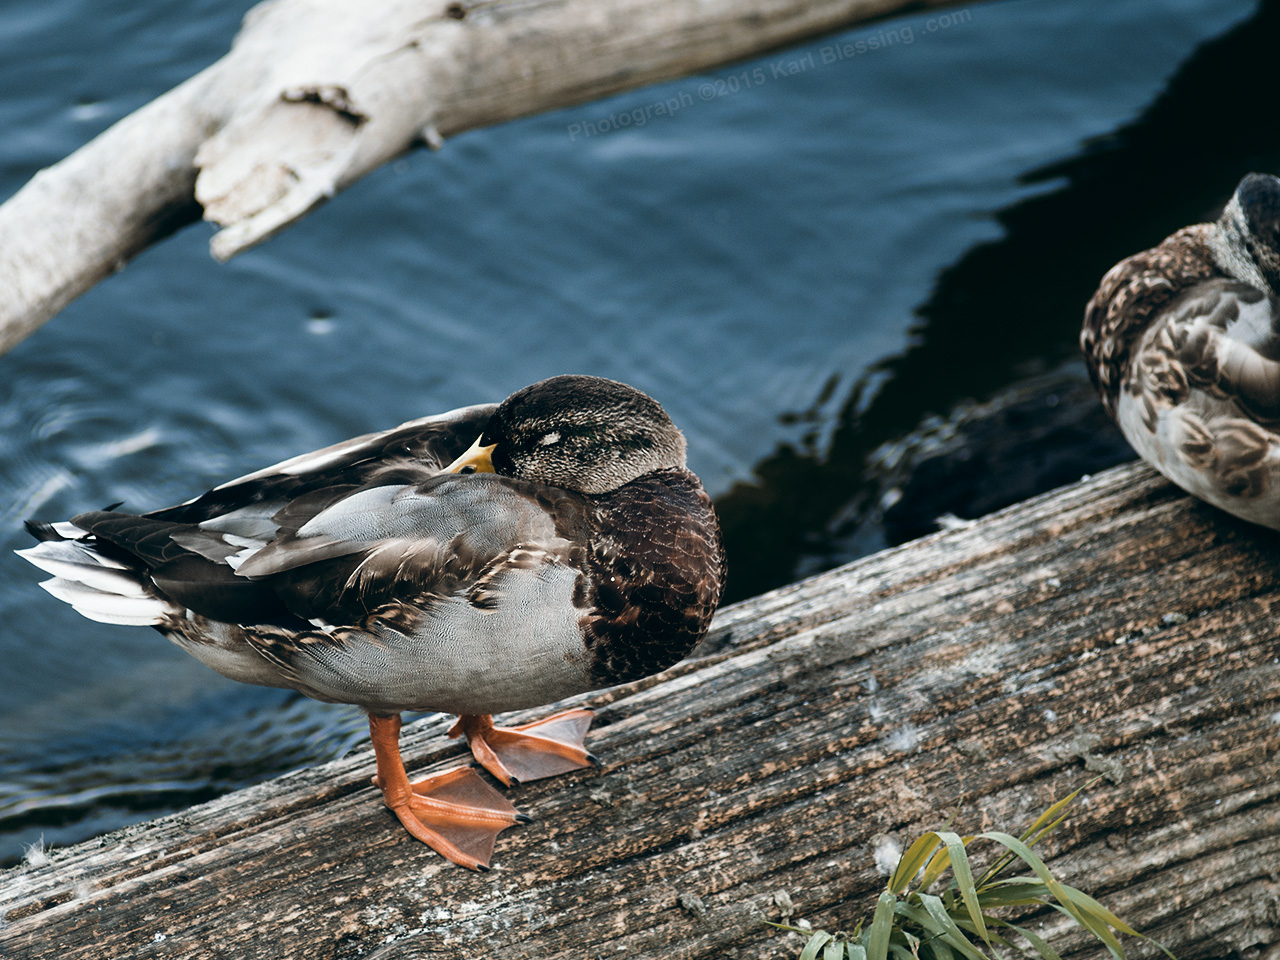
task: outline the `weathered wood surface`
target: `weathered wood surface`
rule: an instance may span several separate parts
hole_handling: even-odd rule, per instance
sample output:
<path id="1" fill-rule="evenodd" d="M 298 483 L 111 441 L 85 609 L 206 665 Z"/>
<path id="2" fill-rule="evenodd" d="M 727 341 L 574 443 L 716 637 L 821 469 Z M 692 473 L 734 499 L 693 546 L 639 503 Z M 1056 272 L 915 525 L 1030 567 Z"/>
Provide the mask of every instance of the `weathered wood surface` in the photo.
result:
<path id="1" fill-rule="evenodd" d="M 57 852 L 49 865 L 17 868 L 0 877 L 0 956 L 21 958 L 372 957 L 661 958 L 796 957 L 799 943 L 760 922 L 784 915 L 830 928 L 848 927 L 869 910 L 882 879 L 872 865 L 872 843 L 879 834 L 901 839 L 949 821 L 960 831 L 1020 826 L 1097 771 L 1104 775 L 1048 847 L 1053 868 L 1168 945 L 1182 958 L 1259 958 L 1280 940 L 1280 652 L 1273 609 L 1280 600 L 1280 540 L 1189 499 L 1139 465 L 1132 465 L 724 611 L 701 656 L 651 681 L 603 693 L 593 745 L 605 767 L 516 788 L 512 798 L 537 821 L 500 839 L 493 873 L 474 874 L 448 864 L 406 835 L 369 786 L 370 752 L 290 775 L 170 817 Z M 443 720 L 410 730 L 405 753 L 415 767 L 457 763 L 462 749 L 444 739 Z M 1072 933 L 1063 957 L 1100 955 Z M 1134 941 L 1133 956 L 1154 956 L 1152 948 Z"/>
<path id="2" fill-rule="evenodd" d="M 225 228 L 212 239 L 213 254 L 223 260 L 275 234 L 382 164 L 423 142 L 436 146 L 455 133 L 684 76 L 896 11 L 953 4 L 953 0 L 531 0 L 267 0 L 251 10 L 230 52 L 218 62 L 119 122 L 64 160 L 40 172 L 0 209 L 0 354 L 22 340 L 68 303 L 149 245 L 203 216 Z"/>

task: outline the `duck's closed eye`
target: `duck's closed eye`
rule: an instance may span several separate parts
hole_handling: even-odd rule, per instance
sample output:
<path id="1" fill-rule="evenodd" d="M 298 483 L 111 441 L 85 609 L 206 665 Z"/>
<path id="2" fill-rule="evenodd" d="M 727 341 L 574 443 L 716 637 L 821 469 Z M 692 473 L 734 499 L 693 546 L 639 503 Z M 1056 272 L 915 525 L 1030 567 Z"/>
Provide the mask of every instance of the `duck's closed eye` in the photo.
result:
<path id="1" fill-rule="evenodd" d="M 544 435 L 538 442 L 540 446 L 548 446 L 557 443 L 561 438 L 561 434 L 555 430 Z"/>

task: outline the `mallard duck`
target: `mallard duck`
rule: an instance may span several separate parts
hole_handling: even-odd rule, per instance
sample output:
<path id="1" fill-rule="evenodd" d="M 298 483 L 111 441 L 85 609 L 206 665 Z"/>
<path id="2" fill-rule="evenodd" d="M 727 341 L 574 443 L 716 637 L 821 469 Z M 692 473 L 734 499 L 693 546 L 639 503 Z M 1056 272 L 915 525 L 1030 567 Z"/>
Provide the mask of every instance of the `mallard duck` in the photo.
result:
<path id="1" fill-rule="evenodd" d="M 1090 373 L 1106 407 L 1136 451 L 1164 475 L 1190 493 L 1246 520 L 1280 530 L 1280 333 L 1277 329 L 1277 294 L 1280 289 L 1280 178 L 1255 172 L 1244 177 L 1216 222 L 1183 227 L 1154 248 L 1124 259 L 1106 274 L 1086 309 L 1081 344 Z"/>
<path id="2" fill-rule="evenodd" d="M 188 653 L 234 681 L 293 689 L 317 700 L 355 704 L 368 713 L 382 798 L 411 834 L 457 864 L 486 870 L 498 832 L 526 818 L 469 766 L 410 784 L 398 750 L 401 711 L 447 712 L 460 716 L 449 735 L 466 737 L 475 759 L 505 785 L 563 773 L 593 763 L 583 741 L 592 713 L 578 708 L 518 728 L 493 726 L 492 714 L 531 707 L 656 673 L 685 657 L 704 634 L 721 595 L 725 562 L 718 521 L 698 478 L 685 467 L 685 439 L 656 401 L 625 384 L 588 376 L 560 376 L 520 389 L 501 403 L 466 407 L 318 450 L 228 482 L 186 503 L 138 516 L 110 510 L 81 514 L 68 522 L 27 524 L 40 543 L 19 554 L 54 576 L 43 587 L 91 620 L 152 626 Z"/>

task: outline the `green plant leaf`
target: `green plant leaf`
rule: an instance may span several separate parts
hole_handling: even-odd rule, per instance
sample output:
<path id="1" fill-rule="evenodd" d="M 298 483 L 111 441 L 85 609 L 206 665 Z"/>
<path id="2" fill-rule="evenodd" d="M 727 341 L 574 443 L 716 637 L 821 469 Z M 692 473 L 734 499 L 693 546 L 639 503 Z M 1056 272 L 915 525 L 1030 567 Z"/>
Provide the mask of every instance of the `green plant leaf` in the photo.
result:
<path id="1" fill-rule="evenodd" d="M 766 920 L 762 920 L 765 924 L 784 931 L 802 934 L 812 934 L 813 930 L 798 927 L 782 923 Z"/>
<path id="2" fill-rule="evenodd" d="M 940 943 L 971 960 L 987 960 L 986 954 L 979 950 L 964 932 L 957 925 L 954 919 L 946 909 L 941 899 L 933 895 L 922 894 L 920 898 L 923 916 L 914 917 L 917 923 L 931 934 L 935 944 Z"/>
<path id="3" fill-rule="evenodd" d="M 1064 888 L 1070 892 L 1073 896 L 1078 898 L 1077 902 L 1086 907 L 1091 913 L 1121 932 L 1137 937 L 1152 944 L 1172 960 L 1176 960 L 1173 954 L 1158 941 L 1136 930 L 1122 921 L 1113 913 L 1089 895 L 1069 885 L 1063 884 Z"/>
<path id="4" fill-rule="evenodd" d="M 1081 787 L 1054 803 L 1039 816 L 1022 834 L 1019 839 L 1031 846 L 1041 837 L 1051 831 L 1056 824 L 1060 823 L 1066 807 L 1070 805 L 1079 795 L 1084 790 L 1093 785 L 1101 778 L 1095 777 Z"/>
<path id="5" fill-rule="evenodd" d="M 924 870 L 917 888 L 917 892 L 923 892 L 927 890 L 937 881 L 940 876 L 950 865 L 950 851 L 944 844 L 937 851 Z"/>
<path id="6" fill-rule="evenodd" d="M 967 946 L 984 958 L 989 958 L 989 954 L 978 949 L 977 932 L 966 912 L 948 905 L 939 898 L 933 898 L 938 901 L 936 908 L 931 906 L 930 923 L 940 930 L 939 938 L 932 942 L 950 945 L 958 943 L 962 946 Z M 1000 958 L 1000 952 L 994 949 L 997 945 L 1016 949 L 1015 945 L 988 928 L 986 945 L 990 950 L 990 956 Z M 992 916 L 983 916 L 986 923 L 999 922 L 999 918 Z"/>
<path id="7" fill-rule="evenodd" d="M 1067 815 L 1066 808 L 1086 789 L 1097 783 L 1102 777 L 1093 778 L 1079 788 L 1053 804 L 1038 817 L 1018 838 L 1031 847 L 1055 829 Z M 980 888 L 990 882 L 1016 858 L 1011 852 L 994 862 L 984 873 L 978 884 Z"/>
<path id="8" fill-rule="evenodd" d="M 949 830 L 930 831 L 915 840 L 900 858 L 876 904 L 870 925 L 865 931 L 861 920 L 850 935 L 807 930 L 768 921 L 769 925 L 809 935 L 799 960 L 905 960 L 1002 960 L 1006 950 L 1029 957 L 1033 950 L 1044 960 L 1061 960 L 1059 954 L 1034 931 L 1002 919 L 995 910 L 1042 903 L 1061 913 L 1101 942 L 1114 960 L 1126 960 L 1118 934 L 1134 935 L 1153 944 L 1170 960 L 1176 960 L 1164 946 L 1139 933 L 1087 893 L 1057 880 L 1031 847 L 1061 824 L 1071 803 L 1088 787 L 1097 782 L 1096 778 L 1046 809 L 1018 838 L 999 830 L 963 837 Z M 975 883 L 967 847 L 976 839 L 990 840 L 1004 849 Z M 1000 876 L 1019 859 L 1030 871 L 1030 875 Z M 950 867 L 953 878 L 935 895 L 927 892 Z"/>
<path id="9" fill-rule="evenodd" d="M 995 922 L 1008 929 L 1014 931 L 1028 941 L 1044 960 L 1061 960 L 1060 955 L 1044 940 L 1028 929 L 996 918 Z"/>
<path id="10" fill-rule="evenodd" d="M 937 832 L 929 831 L 917 838 L 900 858 L 897 866 L 888 883 L 888 889 L 897 896 L 907 888 L 912 878 L 927 864 L 935 849 L 942 844 Z"/>
<path id="11" fill-rule="evenodd" d="M 816 960 L 819 950 L 827 943 L 833 939 L 832 933 L 822 930 L 814 932 L 800 954 L 800 960 Z"/>
<path id="12" fill-rule="evenodd" d="M 977 891 L 965 847 L 972 837 L 962 839 L 959 835 L 949 831 L 943 831 L 938 835 L 947 846 L 956 886 L 963 900 L 971 921 L 984 942 L 990 942 L 977 898 Z"/>
<path id="13" fill-rule="evenodd" d="M 1078 889 L 1066 884 L 1062 884 L 1063 889 L 1067 891 L 1075 903 L 1088 912 L 1123 933 L 1139 937 L 1144 936 L 1128 925 L 1091 896 Z"/>
<path id="14" fill-rule="evenodd" d="M 887 960 L 889 943 L 893 925 L 893 920 L 897 898 L 887 890 L 880 894 L 866 941 L 867 960 Z"/>
<path id="15" fill-rule="evenodd" d="M 1081 907 L 1063 885 L 1055 879 L 1041 859 L 1021 840 L 1001 831 L 989 831 L 979 835 L 983 838 L 992 840 L 1004 846 L 1024 861 L 1047 887 L 1062 909 L 1074 920 L 1100 940 L 1116 960 L 1124 960 L 1124 951 L 1106 922 Z"/>
<path id="16" fill-rule="evenodd" d="M 1048 887 L 1034 878 L 1012 878 L 991 884 L 984 889 L 979 888 L 978 901 L 985 915 L 991 908 L 1044 902 L 1049 893 Z"/>

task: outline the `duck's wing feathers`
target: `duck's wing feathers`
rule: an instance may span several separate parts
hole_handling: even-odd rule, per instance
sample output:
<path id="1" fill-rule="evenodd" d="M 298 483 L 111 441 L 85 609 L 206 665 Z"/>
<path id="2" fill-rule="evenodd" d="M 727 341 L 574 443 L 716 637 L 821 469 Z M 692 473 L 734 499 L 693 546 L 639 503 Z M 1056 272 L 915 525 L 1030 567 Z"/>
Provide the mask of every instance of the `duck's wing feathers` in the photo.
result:
<path id="1" fill-rule="evenodd" d="M 1139 453 L 1188 491 L 1253 520 L 1251 506 L 1280 479 L 1280 334 L 1277 330 L 1278 311 L 1274 299 L 1252 286 L 1225 278 L 1197 284 L 1162 311 L 1141 336 L 1117 405 L 1117 421 Z"/>
<path id="2" fill-rule="evenodd" d="M 534 485 L 491 474 L 466 476 L 442 475 L 419 485 L 362 489 L 328 506 L 293 529 L 284 531 L 268 546 L 235 560 L 240 577 L 268 579 L 304 617 L 351 623 L 362 614 L 390 603 L 429 604 L 433 599 L 471 589 L 494 563 L 508 562 L 518 549 L 559 552 L 582 516 L 585 500 L 567 493 L 548 498 Z M 576 517 L 566 524 L 567 517 L 577 505 Z"/>
<path id="3" fill-rule="evenodd" d="M 275 531 L 270 518 L 289 504 L 313 492 L 328 490 L 333 500 L 358 487 L 414 482 L 429 478 L 467 449 L 484 429 L 497 405 L 484 403 L 410 421 L 395 428 L 358 437 L 290 459 L 230 481 L 189 502 L 147 514 L 155 519 L 199 524 L 206 529 L 229 531 L 241 536 L 268 537 Z"/>
<path id="4" fill-rule="evenodd" d="M 287 618 L 351 625 L 389 603 L 421 604 L 472 587 L 490 567 L 519 548 L 559 550 L 565 540 L 556 529 L 570 515 L 567 502 L 548 510 L 548 502 L 577 500 L 569 494 L 548 500 L 535 486 L 490 474 L 467 476 L 443 474 L 422 483 L 314 490 L 275 515 L 271 539 L 261 540 L 247 531 L 263 518 L 256 517 L 230 529 L 104 512 L 79 515 L 71 522 L 110 547 L 105 552 L 148 567 L 149 579 L 170 599 L 207 618 L 230 623 L 271 623 Z"/>
<path id="5" fill-rule="evenodd" d="M 591 687 L 592 681 L 580 627 L 586 596 L 579 586 L 582 538 L 594 520 L 594 508 L 585 497 L 488 473 L 468 476 L 442 475 L 423 485 L 370 488 L 340 500 L 239 563 L 239 576 L 268 586 L 296 616 L 311 621 L 312 629 L 245 628 L 244 639 L 288 685 L 316 698 L 356 703 L 373 712 L 426 709 L 484 713 L 547 702 Z"/>
<path id="6" fill-rule="evenodd" d="M 495 405 L 486 403 L 411 421 L 389 430 L 366 435 L 282 462 L 232 481 L 186 503 L 141 516 L 105 511 L 82 514 L 69 523 L 27 525 L 40 543 L 22 555 L 56 576 L 46 585 L 88 616 L 109 622 L 157 624 L 180 614 L 184 607 L 225 623 L 265 623 L 296 618 L 271 585 L 235 575 L 237 560 L 295 530 L 313 516 L 365 487 L 399 485 L 432 477 L 473 442 L 491 418 Z M 103 564 L 134 583 L 126 611 L 114 590 L 99 583 Z"/>

